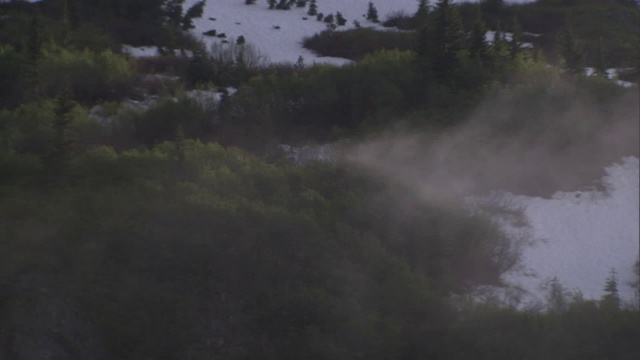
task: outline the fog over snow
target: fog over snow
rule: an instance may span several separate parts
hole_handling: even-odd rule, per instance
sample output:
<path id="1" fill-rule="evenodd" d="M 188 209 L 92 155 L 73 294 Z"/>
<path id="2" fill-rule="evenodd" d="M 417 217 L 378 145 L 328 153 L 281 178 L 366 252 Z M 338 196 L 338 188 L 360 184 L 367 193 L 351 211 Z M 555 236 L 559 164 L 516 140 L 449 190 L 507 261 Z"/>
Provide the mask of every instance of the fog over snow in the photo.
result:
<path id="1" fill-rule="evenodd" d="M 505 276 L 506 280 L 530 292 L 524 299 L 525 302 L 542 302 L 546 293 L 545 286 L 554 276 L 570 291 L 580 291 L 585 298 L 598 299 L 604 294 L 603 287 L 611 269 L 617 271 L 619 295 L 626 302 L 637 302 L 636 293 L 630 285 L 634 280 L 633 266 L 638 258 L 640 205 L 639 182 L 639 162 L 637 157 L 626 157 L 606 168 L 606 175 L 601 182 L 605 189 L 556 193 L 549 199 L 503 193 L 503 200 L 516 206 L 520 206 L 529 225 L 533 243 L 523 251 L 523 267 Z M 511 232 L 520 230 L 507 225 Z"/>
<path id="2" fill-rule="evenodd" d="M 525 249 L 521 269 L 507 276 L 507 280 L 522 287 L 537 299 L 544 297 L 544 290 L 539 286 L 555 275 L 569 290 L 579 290 L 588 298 L 599 298 L 610 269 L 615 268 L 618 274 L 620 295 L 625 299 L 631 299 L 635 292 L 626 284 L 633 279 L 633 264 L 638 258 L 639 236 L 639 196 L 638 157 L 629 156 L 620 159 L 606 168 L 606 176 L 601 180 L 605 188 L 600 190 L 559 192 L 550 198 L 526 196 L 496 191 L 507 201 L 521 207 L 530 226 L 527 230 L 534 243 Z M 350 61 L 343 59 L 319 57 L 301 46 L 302 39 L 326 29 L 326 24 L 306 14 L 307 8 L 294 8 L 290 10 L 269 10 L 266 0 L 257 0 L 255 5 L 246 5 L 243 0 L 208 0 L 202 18 L 194 20 L 196 37 L 212 29 L 225 34 L 230 42 L 242 36 L 266 55 L 271 62 L 296 62 L 301 55 L 307 65 L 316 62 L 343 64 Z M 353 20 L 357 20 L 364 26 L 383 28 L 364 19 L 369 0 L 317 0 L 318 11 L 325 14 L 341 12 L 347 20 L 347 25 L 337 30 L 354 28 Z M 399 11 L 411 14 L 417 10 L 418 0 L 374 0 L 380 20 L 384 21 L 388 14 Z M 147 48 L 143 50 L 131 49 L 132 53 L 140 52 L 146 55 L 155 55 L 155 49 Z M 222 39 L 202 36 L 208 44 Z M 185 9 L 194 4 L 198 0 L 186 0 Z M 427 181 L 417 176 L 412 182 Z M 510 231 L 521 231 L 511 227 Z M 510 2 L 530 2 L 523 0 Z"/>
<path id="3" fill-rule="evenodd" d="M 633 265 L 638 257 L 639 236 L 639 196 L 638 157 L 628 156 L 607 167 L 605 176 L 601 182 L 605 189 L 585 191 L 577 188 L 569 192 L 559 192 L 550 198 L 527 196 L 497 191 L 503 199 L 521 208 L 530 227 L 526 229 L 532 241 L 531 245 L 524 249 L 522 267 L 506 276 L 506 280 L 521 287 L 529 294 L 525 301 L 543 300 L 545 291 L 542 285 L 555 275 L 568 290 L 580 290 L 586 298 L 596 299 L 602 297 L 604 284 L 611 268 L 617 271 L 621 298 L 631 300 L 634 296 L 634 290 L 626 284 L 633 279 Z M 326 24 L 306 14 L 307 9 L 294 7 L 290 10 L 269 10 L 266 0 L 259 0 L 253 5 L 247 5 L 241 0 L 208 0 L 202 18 L 195 20 L 194 34 L 199 35 L 206 31 L 215 29 L 217 33 L 224 33 L 230 42 L 242 36 L 266 55 L 271 62 L 296 62 L 301 55 L 306 64 L 321 63 L 343 64 L 350 61 L 344 59 L 320 57 L 301 46 L 302 39 L 326 29 Z M 353 21 L 358 20 L 362 26 L 383 28 L 366 20 L 363 16 L 366 12 L 369 0 L 317 0 L 318 11 L 325 14 L 341 12 L 347 20 L 347 26 L 337 28 L 342 30 L 354 27 Z M 397 0 L 393 1 L 372 1 L 378 10 L 379 20 L 384 21 L 389 14 L 400 11 L 411 14 L 417 10 L 418 0 Z M 203 36 L 208 44 L 222 39 Z M 186 0 L 185 7 L 192 5 L 197 0 Z M 418 176 L 413 182 L 429 181 Z M 512 228 L 508 231 L 524 231 Z"/>

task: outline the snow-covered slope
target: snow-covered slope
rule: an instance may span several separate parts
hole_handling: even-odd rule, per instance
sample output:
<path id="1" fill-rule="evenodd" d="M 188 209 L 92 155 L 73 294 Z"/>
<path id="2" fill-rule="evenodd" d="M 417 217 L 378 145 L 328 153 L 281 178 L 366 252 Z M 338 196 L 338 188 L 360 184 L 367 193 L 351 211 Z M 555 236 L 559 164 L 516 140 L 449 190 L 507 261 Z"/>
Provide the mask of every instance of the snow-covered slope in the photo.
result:
<path id="1" fill-rule="evenodd" d="M 218 34 L 224 33 L 229 41 L 243 35 L 247 42 L 255 46 L 273 62 L 286 62 L 295 63 L 301 55 L 307 64 L 318 62 L 341 64 L 348 62 L 348 60 L 336 58 L 322 58 L 307 50 L 302 47 L 302 41 L 304 37 L 311 36 L 326 29 L 326 24 L 307 14 L 308 6 L 304 8 L 294 7 L 290 10 L 269 10 L 267 0 L 257 0 L 254 5 L 246 5 L 244 0 L 208 0 L 202 18 L 194 20 L 196 28 L 192 31 L 198 36 L 209 30 L 215 29 Z M 337 29 L 346 29 L 354 27 L 354 20 L 359 21 L 362 26 L 380 26 L 366 20 L 363 15 L 367 13 L 369 0 L 317 0 L 318 12 L 328 15 L 339 12 L 347 19 L 347 24 Z M 417 10 L 418 0 L 373 0 L 381 22 L 391 13 L 401 11 L 411 14 Z M 202 36 L 206 43 L 222 40 L 214 37 Z M 185 9 L 197 2 L 197 0 L 186 0 Z"/>
<path id="2" fill-rule="evenodd" d="M 556 276 L 560 282 L 570 290 L 580 290 L 585 298 L 598 299 L 603 295 L 603 287 L 611 269 L 615 269 L 618 275 L 620 297 L 628 302 L 634 299 L 634 289 L 628 285 L 634 279 L 633 266 L 638 258 L 640 236 L 639 225 L 640 210 L 639 195 L 639 160 L 635 157 L 626 157 L 620 162 L 605 169 L 607 174 L 602 180 L 605 191 L 594 190 L 557 193 L 550 199 L 506 194 L 505 200 L 523 208 L 534 242 L 532 246 L 526 248 L 523 254 L 524 269 L 511 274 L 506 279 L 513 283 L 518 284 L 533 295 L 533 299 L 540 300 L 544 298 L 545 292 L 541 285 Z"/>

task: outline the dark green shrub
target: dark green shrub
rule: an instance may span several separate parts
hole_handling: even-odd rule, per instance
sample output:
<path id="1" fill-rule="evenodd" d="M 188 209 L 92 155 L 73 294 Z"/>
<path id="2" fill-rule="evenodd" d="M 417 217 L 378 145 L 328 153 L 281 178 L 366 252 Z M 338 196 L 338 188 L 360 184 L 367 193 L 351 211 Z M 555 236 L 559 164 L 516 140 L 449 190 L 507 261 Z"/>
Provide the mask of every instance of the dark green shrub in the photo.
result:
<path id="1" fill-rule="evenodd" d="M 178 132 L 178 128 L 182 127 L 185 136 L 192 138 L 196 138 L 205 139 L 211 136 L 214 126 L 214 119 L 211 113 L 206 110 L 196 102 L 187 98 L 175 101 L 168 100 L 158 105 L 153 106 L 148 110 L 134 115 L 133 120 L 135 137 L 141 142 L 149 146 L 165 141 L 175 139 Z"/>
<path id="2" fill-rule="evenodd" d="M 60 94 L 69 94 L 76 100 L 82 103 L 93 103 L 103 100 L 121 99 L 131 93 L 135 75 L 132 63 L 123 57 L 108 50 L 97 52 L 86 50 L 79 52 L 55 47 L 46 51 L 39 66 L 39 82 L 43 92 L 48 96 L 56 96 Z"/>
<path id="3" fill-rule="evenodd" d="M 406 32 L 394 32 L 378 31 L 366 28 L 360 28 L 346 31 L 324 31 L 311 37 L 308 37 L 303 40 L 303 46 L 323 56 L 341 57 L 353 60 L 361 60 L 365 55 L 373 53 L 380 50 L 415 50 L 417 43 L 415 34 Z"/>

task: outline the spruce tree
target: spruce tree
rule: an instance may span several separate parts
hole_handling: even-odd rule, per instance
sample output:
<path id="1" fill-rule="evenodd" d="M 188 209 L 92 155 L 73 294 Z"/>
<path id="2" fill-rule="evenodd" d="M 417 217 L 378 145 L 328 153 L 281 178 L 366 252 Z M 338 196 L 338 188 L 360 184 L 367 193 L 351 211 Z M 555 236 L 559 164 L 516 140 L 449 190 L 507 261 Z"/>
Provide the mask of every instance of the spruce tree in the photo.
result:
<path id="1" fill-rule="evenodd" d="M 71 100 L 67 94 L 65 94 L 57 98 L 54 111 L 55 115 L 53 126 L 52 151 L 45 160 L 45 167 L 51 184 L 59 181 L 65 176 L 71 156 L 73 142 L 67 136 L 67 132 L 72 118 L 71 113 L 76 104 Z"/>
<path id="2" fill-rule="evenodd" d="M 333 24 L 334 22 L 334 15 L 332 14 L 330 14 L 324 17 L 324 22 L 326 23 Z"/>
<path id="3" fill-rule="evenodd" d="M 347 21 L 344 17 L 340 12 L 337 12 L 336 15 L 336 24 L 339 26 L 343 26 L 345 25 Z"/>
<path id="4" fill-rule="evenodd" d="M 583 63 L 583 53 L 581 47 L 578 45 L 573 33 L 573 30 L 571 25 L 570 20 L 566 20 L 565 26 L 564 33 L 562 37 L 561 50 L 562 55 L 564 59 L 564 65 L 567 70 L 572 73 L 578 73 L 582 71 Z"/>
<path id="5" fill-rule="evenodd" d="M 317 14 L 317 5 L 316 0 L 310 0 L 309 7 L 307 14 L 311 16 L 316 16 Z"/>
<path id="6" fill-rule="evenodd" d="M 509 51 L 510 57 L 513 61 L 515 59 L 520 50 L 522 35 L 522 29 L 516 17 L 514 17 L 512 27 L 512 36 L 509 42 Z"/>
<path id="7" fill-rule="evenodd" d="M 371 2 L 368 3 L 368 8 L 366 16 L 366 19 L 372 22 L 377 23 L 379 22 L 377 9 L 376 9 L 375 5 Z"/>
<path id="8" fill-rule="evenodd" d="M 418 8 L 414 16 L 417 20 L 419 24 L 424 24 L 429 13 L 429 0 L 419 0 L 419 3 Z"/>
<path id="9" fill-rule="evenodd" d="M 26 49 L 26 57 L 25 72 L 24 76 L 26 84 L 26 96 L 29 97 L 36 98 L 40 96 L 40 89 L 39 87 L 40 81 L 39 77 L 40 73 L 39 68 L 42 55 L 44 41 L 43 41 L 41 20 L 41 16 L 39 10 L 35 9 L 32 15 L 28 30 Z"/>
<path id="10" fill-rule="evenodd" d="M 71 26 L 69 10 L 69 5 L 68 0 L 63 0 L 62 5 L 62 18 L 60 22 L 61 28 L 61 41 L 63 47 L 69 47 L 71 40 Z"/>
<path id="11" fill-rule="evenodd" d="M 439 80 L 443 82 L 450 82 L 458 67 L 460 53 L 465 47 L 465 35 L 460 15 L 455 7 L 451 5 L 451 0 L 439 0 L 436 6 L 432 30 L 428 32 L 427 37 L 424 41 L 430 41 L 429 48 L 429 53 L 422 55 L 429 57 L 432 69 Z"/>
<path id="12" fill-rule="evenodd" d="M 199 18 L 202 16 L 204 8 L 206 1 L 202 0 L 196 3 L 187 10 L 183 17 L 181 21 L 181 28 L 186 31 L 194 28 L 193 19 L 195 18 Z"/>
<path id="13" fill-rule="evenodd" d="M 606 68 L 607 68 L 604 56 L 604 50 L 603 41 L 602 37 L 600 37 L 597 44 L 596 53 L 595 66 L 595 70 L 598 75 L 605 76 L 606 74 Z"/>
<path id="14" fill-rule="evenodd" d="M 620 309 L 620 299 L 618 289 L 617 273 L 615 269 L 611 268 L 609 275 L 610 274 L 605 283 L 604 289 L 605 293 L 601 301 L 602 305 L 610 309 Z"/>
<path id="15" fill-rule="evenodd" d="M 469 41 L 469 52 L 471 57 L 481 61 L 485 63 L 489 61 L 489 47 L 486 40 L 486 36 L 487 30 L 486 25 L 483 19 L 481 11 L 477 11 L 476 17 Z"/>

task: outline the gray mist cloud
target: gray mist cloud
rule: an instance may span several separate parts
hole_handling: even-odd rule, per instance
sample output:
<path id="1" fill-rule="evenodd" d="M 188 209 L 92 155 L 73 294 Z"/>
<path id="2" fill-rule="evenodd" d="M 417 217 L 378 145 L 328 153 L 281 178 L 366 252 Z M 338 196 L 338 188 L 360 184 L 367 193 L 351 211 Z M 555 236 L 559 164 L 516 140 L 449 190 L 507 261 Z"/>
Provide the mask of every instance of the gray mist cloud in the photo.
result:
<path id="1" fill-rule="evenodd" d="M 602 102 L 583 93 L 578 85 L 559 82 L 546 87 L 503 90 L 496 96 L 486 99 L 462 125 L 450 129 L 431 132 L 413 133 L 400 131 L 386 133 L 354 145 L 347 151 L 349 160 L 361 168 L 411 187 L 418 196 L 433 200 L 448 200 L 500 189 L 528 195 L 548 196 L 557 191 L 572 191 L 591 185 L 604 174 L 603 168 L 624 156 L 639 155 L 639 104 L 637 88 Z"/>

